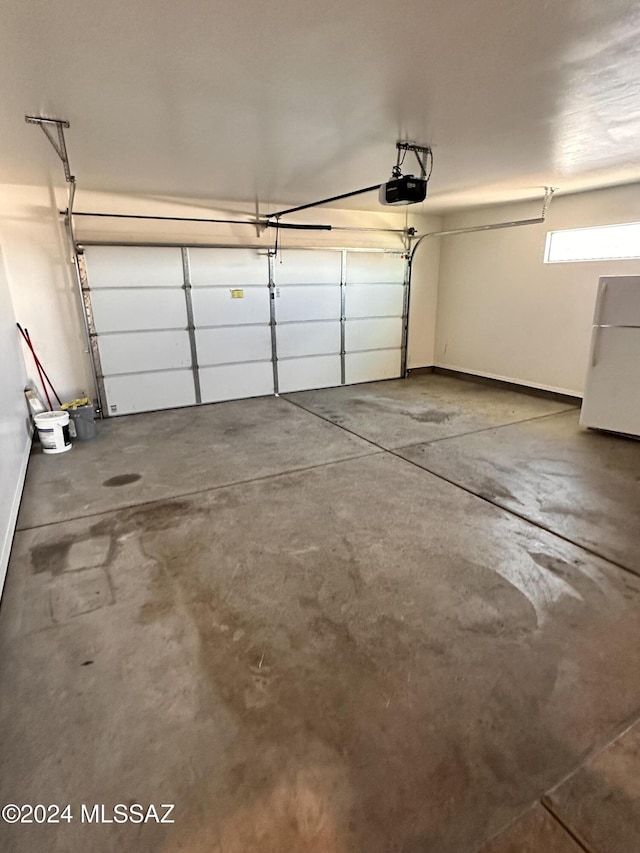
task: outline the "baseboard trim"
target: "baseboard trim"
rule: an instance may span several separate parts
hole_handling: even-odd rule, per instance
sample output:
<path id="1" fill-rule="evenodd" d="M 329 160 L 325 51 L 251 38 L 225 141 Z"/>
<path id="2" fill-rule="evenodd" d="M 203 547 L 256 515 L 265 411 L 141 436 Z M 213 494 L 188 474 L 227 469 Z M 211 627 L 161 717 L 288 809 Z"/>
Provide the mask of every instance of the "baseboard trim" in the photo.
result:
<path id="1" fill-rule="evenodd" d="M 409 375 L 425 375 L 432 374 L 435 370 L 434 366 L 425 366 L 427 367 L 408 368 L 407 373 Z"/>
<path id="2" fill-rule="evenodd" d="M 14 496 L 1 550 L 0 555 L 0 599 L 1 599 L 8 568 L 11 551 L 15 534 L 19 509 L 25 484 L 26 474 L 32 446 L 32 438 L 30 434 L 26 439 L 18 475 Z"/>
<path id="3" fill-rule="evenodd" d="M 499 377 L 440 366 L 436 365 L 432 367 L 409 370 L 410 374 L 430 373 L 440 375 L 448 376 L 473 383 L 487 385 L 526 394 L 537 397 L 577 406 L 581 405 L 582 397 L 577 394 L 558 389 L 552 389 L 516 382 Z"/>

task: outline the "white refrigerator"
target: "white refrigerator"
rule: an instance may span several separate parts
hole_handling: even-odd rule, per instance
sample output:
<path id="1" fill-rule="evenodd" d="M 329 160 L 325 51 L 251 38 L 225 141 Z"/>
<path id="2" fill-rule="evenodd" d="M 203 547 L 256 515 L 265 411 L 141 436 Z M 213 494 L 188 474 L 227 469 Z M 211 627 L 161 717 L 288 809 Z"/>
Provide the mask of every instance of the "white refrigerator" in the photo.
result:
<path id="1" fill-rule="evenodd" d="M 640 276 L 609 276 L 600 278 L 596 304 L 588 370 L 580 422 L 582 426 L 640 437 Z"/>

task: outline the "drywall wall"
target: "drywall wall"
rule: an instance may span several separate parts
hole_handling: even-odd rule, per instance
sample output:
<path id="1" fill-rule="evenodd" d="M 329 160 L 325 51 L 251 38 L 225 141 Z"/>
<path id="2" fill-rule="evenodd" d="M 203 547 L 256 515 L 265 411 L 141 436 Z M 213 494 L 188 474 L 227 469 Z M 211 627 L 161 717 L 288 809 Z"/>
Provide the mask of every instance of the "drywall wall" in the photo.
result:
<path id="1" fill-rule="evenodd" d="M 602 275 L 640 274 L 640 260 L 551 264 L 543 264 L 546 235 L 551 230 L 621 223 L 640 219 L 639 185 L 627 186 L 554 198 L 545 224 L 441 238 L 435 361 L 440 366 L 581 396 L 584 386 L 598 278 Z M 529 203 L 480 209 L 445 217 L 442 228 L 447 229 L 539 216 L 540 206 Z"/>
<path id="2" fill-rule="evenodd" d="M 0 365 L 0 399 L 2 403 L 0 410 L 0 594 L 4 583 L 31 442 L 28 413 L 23 392 L 26 380 L 25 368 L 15 323 L 15 316 L 10 296 L 0 240 Z"/>
<path id="3" fill-rule="evenodd" d="M 62 398 L 72 398 L 85 390 L 91 390 L 92 383 L 87 358 L 79 300 L 74 286 L 73 269 L 54 193 L 47 188 L 7 185 L 0 187 L 0 243 L 3 253 L 7 280 L 17 320 L 29 330 L 39 356 Z M 28 374 L 42 393 L 32 359 L 25 356 Z"/>
<path id="4" fill-rule="evenodd" d="M 4 186 L 0 206 L 0 236 L 4 248 L 9 284 L 19 322 L 30 330 L 41 358 L 63 397 L 73 397 L 84 391 L 92 393 L 92 381 L 80 305 L 62 221 L 58 211 L 66 207 L 66 190 L 32 187 Z M 335 246 L 404 248 L 401 235 L 373 229 L 403 229 L 407 223 L 422 231 L 439 227 L 439 218 L 420 215 L 407 218 L 396 210 L 363 211 L 317 208 L 289 217 L 285 221 L 333 225 L 332 231 L 280 231 L 280 246 Z M 194 245 L 210 242 L 238 245 L 249 243 L 272 246 L 274 239 L 273 229 L 257 235 L 255 228 L 248 226 L 77 217 L 76 226 L 78 240 L 181 242 Z M 205 204 L 197 201 L 80 191 L 76 198 L 75 210 L 208 218 L 239 218 L 255 216 L 255 207 L 219 203 Z M 414 367 L 433 365 L 439 246 L 424 255 L 415 266 L 410 321 L 409 366 Z M 32 379 L 38 381 L 32 364 L 27 360 L 27 368 Z"/>

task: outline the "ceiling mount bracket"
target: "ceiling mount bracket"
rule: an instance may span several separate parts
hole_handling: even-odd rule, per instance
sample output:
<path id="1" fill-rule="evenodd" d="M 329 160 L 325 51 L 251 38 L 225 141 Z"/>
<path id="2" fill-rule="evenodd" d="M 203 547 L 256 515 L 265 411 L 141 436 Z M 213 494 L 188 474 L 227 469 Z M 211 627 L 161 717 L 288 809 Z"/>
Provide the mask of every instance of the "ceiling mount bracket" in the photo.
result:
<path id="1" fill-rule="evenodd" d="M 396 145 L 397 153 L 397 159 L 396 164 L 392 170 L 392 177 L 396 179 L 402 177 L 402 167 L 407 152 L 409 151 L 414 153 L 420 167 L 421 178 L 427 180 L 430 176 L 433 166 L 433 153 L 431 147 L 408 142 L 397 141 Z M 427 164 L 430 159 L 429 175 L 427 175 Z"/>
<path id="2" fill-rule="evenodd" d="M 545 193 L 543 201 L 542 213 L 541 215 L 543 219 L 545 218 L 555 192 L 559 188 L 551 186 L 545 186 Z"/>
<path id="3" fill-rule="evenodd" d="M 64 133 L 64 129 L 70 127 L 70 123 L 66 120 L 26 115 L 25 118 L 26 123 L 30 124 L 39 125 L 60 159 L 63 165 L 66 180 L 69 184 L 75 182 L 75 178 L 71 173 Z M 53 125 L 57 131 L 57 141 L 53 136 L 49 129 Z"/>

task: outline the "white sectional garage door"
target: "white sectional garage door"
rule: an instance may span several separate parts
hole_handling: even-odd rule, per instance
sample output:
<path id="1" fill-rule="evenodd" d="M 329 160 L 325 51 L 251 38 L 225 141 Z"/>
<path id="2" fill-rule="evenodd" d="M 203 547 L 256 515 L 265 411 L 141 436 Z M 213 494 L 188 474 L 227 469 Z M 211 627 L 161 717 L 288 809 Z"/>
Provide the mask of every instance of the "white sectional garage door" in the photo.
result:
<path id="1" fill-rule="evenodd" d="M 85 250 L 87 308 L 106 415 L 115 415 L 398 377 L 402 369 L 403 314 L 406 296 L 404 256 L 386 251 L 290 249 L 271 256 L 266 249 L 111 246 L 88 246 Z"/>

